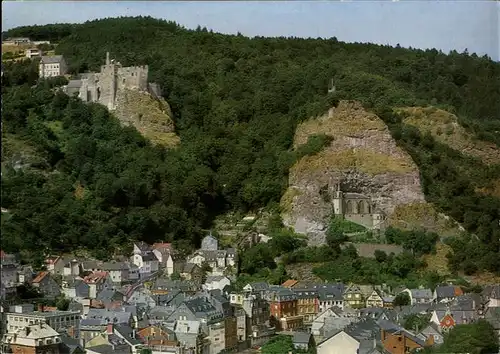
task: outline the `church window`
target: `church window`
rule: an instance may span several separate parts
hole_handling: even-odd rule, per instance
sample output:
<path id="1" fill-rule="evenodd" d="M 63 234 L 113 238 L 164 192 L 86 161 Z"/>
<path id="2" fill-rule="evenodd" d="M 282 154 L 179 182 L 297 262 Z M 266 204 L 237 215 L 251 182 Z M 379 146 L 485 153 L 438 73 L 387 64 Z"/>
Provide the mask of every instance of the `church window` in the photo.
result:
<path id="1" fill-rule="evenodd" d="M 368 202 L 369 201 L 361 201 L 361 213 L 364 214 L 369 214 L 371 213 L 370 206 Z"/>
<path id="2" fill-rule="evenodd" d="M 353 212 L 354 214 L 358 214 L 359 212 L 359 203 L 357 202 L 353 202 Z"/>
<path id="3" fill-rule="evenodd" d="M 353 212 L 353 202 L 350 200 L 348 200 L 346 204 L 346 210 L 347 214 L 352 214 Z"/>

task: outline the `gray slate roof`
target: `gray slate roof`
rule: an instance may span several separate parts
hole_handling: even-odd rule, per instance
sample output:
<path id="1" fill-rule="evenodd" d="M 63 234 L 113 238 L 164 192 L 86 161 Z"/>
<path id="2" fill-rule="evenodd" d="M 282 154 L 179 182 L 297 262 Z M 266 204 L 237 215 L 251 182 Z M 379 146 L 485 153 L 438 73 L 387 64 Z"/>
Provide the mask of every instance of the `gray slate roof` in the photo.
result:
<path id="1" fill-rule="evenodd" d="M 158 278 L 155 283 L 155 287 L 158 289 L 170 290 L 170 291 L 174 290 L 178 290 L 186 292 L 193 291 L 197 291 L 198 287 L 195 282 L 191 281 L 183 280 L 172 280 L 165 278 Z"/>
<path id="2" fill-rule="evenodd" d="M 125 295 L 120 292 L 115 290 L 109 289 L 105 289 L 100 292 L 97 295 L 96 299 L 103 302 L 122 301 L 123 301 L 124 296 Z"/>
<path id="3" fill-rule="evenodd" d="M 268 289 L 269 288 L 269 284 L 265 282 L 253 282 L 255 283 L 250 283 L 250 285 L 253 291 L 263 291 Z"/>
<path id="4" fill-rule="evenodd" d="M 63 60 L 63 56 L 61 55 L 56 55 L 54 56 L 42 56 L 41 61 L 44 64 L 52 64 L 61 63 Z"/>
<path id="5" fill-rule="evenodd" d="M 308 344 L 311 338 L 311 333 L 303 332 L 295 332 L 293 336 L 293 343 L 296 344 Z"/>
<path id="6" fill-rule="evenodd" d="M 107 271 L 113 271 L 124 270 L 128 270 L 128 266 L 126 263 L 122 262 L 106 262 L 105 264 L 104 262 L 100 268 Z"/>
<path id="7" fill-rule="evenodd" d="M 436 289 L 436 294 L 438 298 L 452 298 L 456 297 L 455 292 L 455 286 L 451 286 L 448 285 L 444 286 L 438 286 Z"/>
<path id="8" fill-rule="evenodd" d="M 432 291 L 429 289 L 410 289 L 412 296 L 415 299 L 432 299 L 433 295 Z"/>
<path id="9" fill-rule="evenodd" d="M 206 298 L 200 297 L 192 299 L 191 299 L 184 301 L 184 303 L 192 313 L 201 315 L 211 313 L 216 311 L 215 307 L 206 300 Z"/>
<path id="10" fill-rule="evenodd" d="M 93 261 L 85 261 L 81 263 L 84 270 L 100 269 L 101 268 L 98 263 L 99 262 Z"/>
<path id="11" fill-rule="evenodd" d="M 328 301 L 332 300 L 337 301 L 342 301 L 343 299 L 343 293 L 341 288 L 335 287 L 324 287 L 317 290 L 319 298 L 320 301 Z"/>
<path id="12" fill-rule="evenodd" d="M 156 256 L 153 252 L 146 252 L 146 253 L 142 255 L 142 258 L 144 262 L 150 261 L 148 262 L 154 261 L 158 261 L 157 257 Z"/>
<path id="13" fill-rule="evenodd" d="M 451 310 L 450 312 L 454 320 L 457 325 L 462 324 L 470 323 L 478 318 L 478 315 L 476 311 L 463 311 Z M 445 316 L 447 312 L 446 310 L 436 310 L 436 314 L 439 320 L 440 320 L 445 317 Z"/>
<path id="14" fill-rule="evenodd" d="M 133 244 L 139 248 L 139 250 L 140 250 L 144 252 L 153 250 L 152 249 L 152 246 L 148 244 L 143 241 L 138 241 L 140 242 L 136 242 Z"/>
<path id="15" fill-rule="evenodd" d="M 104 309 L 99 309 L 91 308 L 88 313 L 87 320 L 99 320 L 101 325 L 106 325 L 109 323 L 121 324 L 128 323 L 133 315 L 129 312 L 117 311 L 112 311 Z"/>
<path id="16" fill-rule="evenodd" d="M 141 343 L 142 342 L 135 338 L 133 338 L 133 331 L 134 331 L 130 326 L 121 324 L 123 325 L 117 325 L 114 327 L 117 332 L 130 344 L 132 345 L 136 345 L 141 344 Z"/>
<path id="17" fill-rule="evenodd" d="M 186 297 L 184 293 L 183 293 L 178 289 L 173 289 L 173 290 L 168 293 L 169 294 L 154 295 L 153 297 L 155 301 L 158 306 L 168 305 L 177 306 L 181 304 L 185 299 Z"/>

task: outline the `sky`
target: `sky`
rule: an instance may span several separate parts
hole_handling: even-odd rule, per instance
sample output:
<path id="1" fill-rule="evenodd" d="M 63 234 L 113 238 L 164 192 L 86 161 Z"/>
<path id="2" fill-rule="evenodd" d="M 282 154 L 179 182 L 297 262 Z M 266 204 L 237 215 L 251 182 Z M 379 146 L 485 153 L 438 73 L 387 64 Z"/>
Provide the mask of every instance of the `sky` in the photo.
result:
<path id="1" fill-rule="evenodd" d="M 339 40 L 349 42 L 367 42 L 425 49 L 435 48 L 448 52 L 453 49 L 461 52 L 467 48 L 469 53 L 486 54 L 495 60 L 500 60 L 500 2 L 487 0 L 458 1 L 446 0 L 404 0 L 394 1 L 388 0 L 310 1 L 169 1 L 164 2 L 130 1 L 71 1 L 2 1 L 2 31 L 18 26 L 67 22 L 78 23 L 99 18 L 123 16 L 150 16 L 174 21 L 188 28 L 195 28 L 199 25 L 218 32 L 234 34 L 238 32 L 251 37 L 258 36 L 335 37 Z"/>

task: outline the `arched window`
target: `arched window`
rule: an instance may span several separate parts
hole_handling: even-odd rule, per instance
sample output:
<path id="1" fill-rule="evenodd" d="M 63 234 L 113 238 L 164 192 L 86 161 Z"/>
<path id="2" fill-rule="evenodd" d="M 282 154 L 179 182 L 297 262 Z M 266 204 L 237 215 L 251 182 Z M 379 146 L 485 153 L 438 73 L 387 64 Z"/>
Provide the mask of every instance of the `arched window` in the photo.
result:
<path id="1" fill-rule="evenodd" d="M 346 213 L 348 214 L 352 214 L 353 212 L 353 202 L 350 200 L 349 199 L 346 203 Z"/>
<path id="2" fill-rule="evenodd" d="M 353 204 L 353 212 L 354 214 L 358 214 L 360 210 L 359 206 L 359 202 L 354 201 Z"/>
<path id="3" fill-rule="evenodd" d="M 369 202 L 366 200 L 360 202 L 360 212 L 363 214 L 370 214 L 371 212 L 371 210 Z"/>

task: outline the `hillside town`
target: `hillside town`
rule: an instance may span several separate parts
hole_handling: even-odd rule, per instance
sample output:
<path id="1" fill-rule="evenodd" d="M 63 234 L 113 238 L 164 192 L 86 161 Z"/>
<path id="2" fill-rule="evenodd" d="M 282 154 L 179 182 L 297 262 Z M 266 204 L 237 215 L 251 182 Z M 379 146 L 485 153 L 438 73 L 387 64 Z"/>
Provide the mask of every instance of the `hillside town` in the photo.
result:
<path id="1" fill-rule="evenodd" d="M 1 353 L 41 353 L 102 354 L 115 352 L 124 353 L 171 353 L 180 354 L 259 353 L 261 347 L 278 336 L 290 336 L 294 349 L 318 353 L 400 354 L 437 346 L 443 343 L 445 334 L 457 325 L 474 323 L 482 319 L 488 321 L 500 336 L 500 284 L 484 287 L 481 292 L 465 292 L 463 288 L 450 282 L 431 289 L 381 286 L 365 284 L 316 282 L 300 279 L 289 279 L 280 285 L 263 282 L 252 282 L 242 285 L 238 281 L 238 248 L 221 248 L 218 239 L 210 233 L 203 238 L 200 249 L 188 255 L 183 254 L 170 243 L 153 243 L 136 242 L 129 257 L 114 257 L 104 261 L 70 255 L 52 255 L 44 260 L 43 270 L 35 272 L 30 265 L 19 264 L 18 255 L 1 252 Z M 381 229 L 385 219 L 380 211 L 372 212 L 373 205 L 369 198 L 360 194 L 342 193 L 337 184 L 333 193 L 334 212 L 366 227 Z M 41 49 L 26 49 L 26 58 L 39 58 L 39 78 L 67 76 L 68 66 L 62 55 L 43 55 Z M 64 90 L 67 94 L 77 94 L 81 98 L 90 92 L 88 99 L 113 107 L 115 103 L 100 99 L 115 96 L 90 85 L 84 80 L 71 80 Z M 376 249 L 397 255 L 404 250 L 400 246 L 384 244 L 354 243 L 355 248 L 360 255 L 373 258 Z M 266 235 L 260 234 L 237 245 L 245 247 L 270 240 Z M 12 45 L 33 43 L 27 39 L 11 39 Z M 360 199 L 360 212 L 354 211 L 352 204 Z M 105 68 L 114 66 L 107 52 Z M 408 318 L 415 319 L 413 327 L 408 328 Z M 360 216 L 368 216 L 369 220 L 356 219 Z"/>
<path id="2" fill-rule="evenodd" d="M 433 289 L 399 289 L 361 284 L 313 283 L 291 278 L 280 285 L 272 285 L 265 282 L 249 283 L 238 289 L 235 284 L 239 253 L 233 248 L 221 249 L 217 238 L 209 234 L 202 241 L 201 249 L 183 258 L 170 243 L 135 243 L 128 259 L 111 259 L 106 262 L 61 256 L 46 257 L 44 271 L 33 272 L 32 267 L 18 264 L 16 255 L 1 253 L 2 353 L 38 353 L 43 349 L 53 353 L 139 353 L 144 349 L 150 349 L 152 353 L 175 353 L 179 354 L 255 352 L 270 339 L 280 334 L 293 337 L 294 348 L 315 348 L 318 354 L 337 353 L 402 353 L 441 344 L 445 333 L 457 325 L 471 323 L 483 319 L 491 323 L 500 337 L 500 284 L 485 287 L 481 293 L 465 293 L 460 286 L 443 284 Z M 426 320 L 407 330 L 402 326 L 409 315 Z M 38 297 L 29 298 L 27 288 Z M 407 298 L 406 304 L 397 299 Z M 51 302 L 57 306 L 43 305 Z"/>
<path id="3" fill-rule="evenodd" d="M 97 3 L 80 13 L 76 2 L 72 11 L 88 21 L 2 28 L 2 180 L 0 266 L 0 354 L 455 354 L 500 354 L 500 96 L 496 78 L 500 77 L 500 62 L 477 50 L 459 52 L 459 43 L 449 47 L 398 38 L 389 41 L 397 22 L 377 39 L 370 27 L 341 8 L 332 9 L 331 21 L 349 17 L 349 26 L 339 26 L 331 33 L 315 27 L 319 17 L 307 24 L 306 7 L 287 12 L 302 14 L 293 24 L 296 33 L 278 33 L 279 19 L 272 21 L 269 38 L 254 15 L 255 35 L 236 26 L 229 35 L 199 24 L 195 29 L 165 18 L 154 18 L 130 7 L 113 17 L 99 18 L 106 11 Z M 383 19 L 399 18 L 409 28 L 414 17 L 385 13 Z M 360 40 L 346 43 L 340 34 L 345 28 Z M 42 13 L 52 22 L 54 5 L 48 2 Z M 439 11 L 430 10 L 422 21 L 439 36 L 428 17 Z M 35 10 L 18 12 L 28 24 Z M 165 13 L 175 13 L 173 2 Z M 463 48 L 475 40 L 460 41 Z"/>

